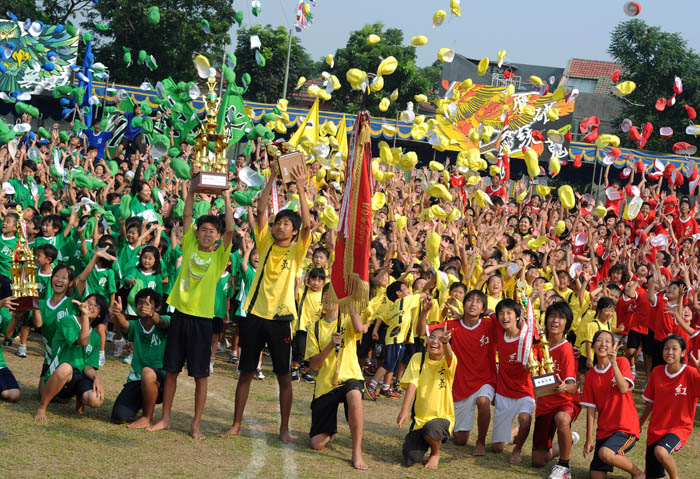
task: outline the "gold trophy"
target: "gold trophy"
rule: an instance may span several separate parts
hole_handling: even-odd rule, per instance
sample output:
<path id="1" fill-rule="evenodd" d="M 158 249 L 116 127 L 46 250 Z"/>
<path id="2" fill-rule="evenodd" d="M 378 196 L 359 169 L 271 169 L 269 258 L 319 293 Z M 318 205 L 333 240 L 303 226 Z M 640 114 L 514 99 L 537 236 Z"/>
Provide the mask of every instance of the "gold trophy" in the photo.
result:
<path id="1" fill-rule="evenodd" d="M 534 345 L 530 348 L 527 366 L 532 378 L 535 397 L 539 397 L 557 393 L 557 389 L 561 381 L 553 371 L 553 361 L 550 354 L 549 343 L 545 334 L 541 330 L 539 342 L 543 357 L 541 362 L 536 359 L 534 352 Z M 518 280 L 517 288 L 524 311 L 527 311 L 529 298 L 525 294 L 525 284 Z M 537 327 L 536 321 L 534 326 Z"/>
<path id="2" fill-rule="evenodd" d="M 39 289 L 36 277 L 37 268 L 34 255 L 32 251 L 28 246 L 26 240 L 26 225 L 22 219 L 22 209 L 18 205 L 17 210 L 20 219 L 17 223 L 17 245 L 12 255 L 10 266 L 10 270 L 12 282 L 11 287 L 12 294 L 16 299 L 17 306 L 15 310 L 22 311 L 27 311 L 39 308 Z"/>
<path id="3" fill-rule="evenodd" d="M 279 171 L 281 175 L 283 183 L 288 184 L 286 183 L 294 182 L 291 172 L 296 165 L 305 166 L 304 155 L 301 151 L 295 151 L 295 148 L 289 142 L 280 143 L 268 143 L 266 146 L 269 161 L 277 161 L 279 166 Z"/>
<path id="4" fill-rule="evenodd" d="M 217 82 L 215 77 L 209 77 L 207 83 L 209 91 L 205 98 L 206 114 L 205 121 L 196 137 L 196 143 L 194 147 L 194 157 L 192 165 L 198 172 L 192 180 L 192 187 L 196 193 L 220 194 L 228 188 L 228 164 L 227 153 L 229 138 L 228 133 L 217 133 L 217 117 L 221 101 L 215 91 Z"/>

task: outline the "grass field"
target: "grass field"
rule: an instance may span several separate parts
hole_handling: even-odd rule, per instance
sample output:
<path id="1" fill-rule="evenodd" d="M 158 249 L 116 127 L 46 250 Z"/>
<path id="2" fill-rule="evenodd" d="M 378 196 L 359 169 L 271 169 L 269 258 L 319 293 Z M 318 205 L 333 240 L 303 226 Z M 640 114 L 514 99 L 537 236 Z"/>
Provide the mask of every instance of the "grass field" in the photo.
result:
<path id="1" fill-rule="evenodd" d="M 408 469 L 400 465 L 402 440 L 406 431 L 397 429 L 395 422 L 401 400 L 364 401 L 365 420 L 364 457 L 370 468 L 367 474 L 353 470 L 349 464 L 350 446 L 349 431 L 340 409 L 338 437 L 324 451 L 316 452 L 307 448 L 313 386 L 305 383 L 294 383 L 294 402 L 290 426 L 294 444 L 285 446 L 277 440 L 278 418 L 277 386 L 268 362 L 263 365 L 267 380 L 253 382 L 242 434 L 238 438 L 221 439 L 215 436 L 230 425 L 233 413 L 233 395 L 236 384 L 234 367 L 224 362 L 223 354 L 218 358 L 214 374 L 209 381 L 209 394 L 201 429 L 208 439 L 194 442 L 188 434 L 193 407 L 194 382 L 184 375 L 180 375 L 174 408 L 172 430 L 152 433 L 114 425 L 109 422 L 112 405 L 128 373 L 128 366 L 111 358 L 111 344 L 108 344 L 107 363 L 100 372 L 106 392 L 105 405 L 100 409 L 87 411 L 84 417 L 74 415 L 73 404 L 50 404 L 47 424 L 35 424 L 32 415 L 37 405 L 37 385 L 41 364 L 41 346 L 33 335 L 28 346 L 29 357 L 21 359 L 14 355 L 15 345 L 4 348 L 6 360 L 22 388 L 22 397 L 17 404 L 0 403 L 0 460 L 2 478 L 65 477 L 125 478 L 168 477 L 284 478 L 369 477 L 415 478 L 423 477 L 486 478 L 510 479 L 548 477 L 550 467 L 538 471 L 529 467 L 530 440 L 524 447 L 523 466 L 510 466 L 507 455 L 490 453 L 478 459 L 472 457 L 473 438 L 467 447 L 459 448 L 450 443 L 444 446 L 438 473 L 427 471 L 418 465 Z M 681 477 L 696 477 L 700 468 L 700 439 L 697 431 L 682 450 L 674 456 L 679 464 Z M 582 442 L 574 446 L 571 462 L 574 478 L 588 478 L 588 461 L 582 458 Z M 628 456 L 643 469 L 644 435 Z M 585 437 L 585 415 L 581 416 L 573 428 Z M 635 395 L 640 406 L 639 391 L 643 383 L 639 381 Z M 608 477 L 627 477 L 619 472 Z M 156 409 L 156 418 L 161 417 L 159 405 Z"/>

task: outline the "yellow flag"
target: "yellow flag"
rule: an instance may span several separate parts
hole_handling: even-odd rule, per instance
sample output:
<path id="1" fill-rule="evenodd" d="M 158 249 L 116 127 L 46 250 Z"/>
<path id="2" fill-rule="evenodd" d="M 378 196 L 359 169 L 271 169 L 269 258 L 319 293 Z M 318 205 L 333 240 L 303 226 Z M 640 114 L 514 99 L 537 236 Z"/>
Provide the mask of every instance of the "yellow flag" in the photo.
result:
<path id="1" fill-rule="evenodd" d="M 346 121 L 345 114 L 343 114 L 343 117 L 338 129 L 336 137 L 336 141 L 338 142 L 338 147 L 337 151 L 343 154 L 343 158 L 347 158 L 348 150 L 348 143 L 347 136 Z"/>
<path id="2" fill-rule="evenodd" d="M 314 143 L 318 142 L 319 122 L 319 98 L 316 99 L 308 114 L 292 137 L 290 138 L 289 143 L 295 147 L 300 143 L 302 136 L 307 136 Z M 307 127 L 310 121 L 312 124 L 309 128 L 310 132 L 307 133 Z"/>

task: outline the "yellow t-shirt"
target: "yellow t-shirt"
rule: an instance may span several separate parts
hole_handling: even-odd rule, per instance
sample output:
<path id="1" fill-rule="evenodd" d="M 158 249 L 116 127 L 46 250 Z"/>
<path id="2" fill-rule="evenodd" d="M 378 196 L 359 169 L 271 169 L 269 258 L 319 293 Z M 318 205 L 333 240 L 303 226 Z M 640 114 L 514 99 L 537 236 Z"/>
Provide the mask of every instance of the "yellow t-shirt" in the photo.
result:
<path id="1" fill-rule="evenodd" d="M 413 418 L 414 423 L 413 430 L 421 429 L 426 423 L 433 419 L 447 419 L 450 423 L 450 431 L 451 433 L 455 422 L 452 389 L 457 363 L 457 357 L 453 354 L 449 367 L 444 356 L 439 360 L 435 361 L 429 359 L 428 353 L 426 351 L 421 372 L 421 362 L 423 353 L 417 353 L 413 355 L 401 380 L 401 386 L 407 388 L 409 384 L 413 384 L 417 387 L 413 410 L 415 414 Z"/>
<path id="2" fill-rule="evenodd" d="M 320 397 L 336 388 L 344 382 L 352 379 L 363 380 L 363 374 L 357 358 L 357 342 L 362 336 L 362 332 L 355 332 L 350 316 L 346 314 L 341 314 L 341 333 L 343 337 L 338 355 L 333 351 L 326 357 L 317 374 L 314 392 L 314 398 Z M 337 321 L 329 322 L 322 318 L 308 326 L 305 356 L 306 361 L 318 354 L 331 342 L 333 333 L 337 331 Z M 338 380 L 335 387 L 332 383 L 336 368 L 337 361 L 340 361 Z M 318 324 L 318 338 L 316 332 Z"/>
<path id="3" fill-rule="evenodd" d="M 300 238 L 287 248 L 276 246 L 268 225 L 260 232 L 256 225 L 254 233 L 260 260 L 260 265 L 257 269 L 246 300 L 245 309 L 250 313 L 265 319 L 296 319 L 297 315 L 294 295 L 296 283 L 296 274 L 302 265 L 312 237 L 308 237 L 306 242 L 302 242 Z"/>
<path id="4" fill-rule="evenodd" d="M 322 314 L 322 291 L 314 292 L 305 285 L 302 294 L 303 302 L 299 305 L 298 312 L 298 317 L 292 324 L 293 333 L 300 331 L 306 331 L 309 326 L 320 318 Z M 304 294 L 304 290 L 306 290 L 306 294 Z"/>
<path id="5" fill-rule="evenodd" d="M 400 344 L 406 342 L 411 342 L 412 338 L 408 336 L 409 329 L 413 326 L 414 320 L 414 316 L 418 315 L 420 303 L 420 294 L 412 294 L 398 299 L 393 303 L 386 320 L 387 330 L 385 340 L 385 344 Z"/>
<path id="6" fill-rule="evenodd" d="M 581 354 L 588 359 L 592 359 L 594 354 L 591 343 L 591 355 L 586 354 L 586 348 L 582 346 L 586 342 L 591 342 L 596 333 L 600 330 L 610 331 L 610 322 L 604 323 L 600 322 L 597 318 L 593 318 L 584 325 L 580 325 L 578 330 L 582 332 L 582 337 L 577 336 L 577 341 L 581 350 Z"/>
<path id="7" fill-rule="evenodd" d="M 207 318 L 213 318 L 214 312 L 216 287 L 228 264 L 231 248 L 231 243 L 225 248 L 220 246 L 213 252 L 204 252 L 198 249 L 198 244 L 193 225 L 182 238 L 182 263 L 179 273 L 167 302 L 177 310 L 189 315 Z"/>

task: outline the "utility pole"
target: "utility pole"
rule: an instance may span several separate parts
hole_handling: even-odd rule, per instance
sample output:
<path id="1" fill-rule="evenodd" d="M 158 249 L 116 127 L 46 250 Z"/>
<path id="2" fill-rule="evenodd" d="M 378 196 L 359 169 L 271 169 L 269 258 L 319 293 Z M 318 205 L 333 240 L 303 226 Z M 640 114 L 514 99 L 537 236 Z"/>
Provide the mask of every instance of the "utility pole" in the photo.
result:
<path id="1" fill-rule="evenodd" d="M 286 99 L 287 93 L 290 64 L 291 51 L 292 43 L 292 30 L 290 27 L 289 32 L 289 36 L 287 56 L 285 72 L 283 88 L 282 99 Z"/>

